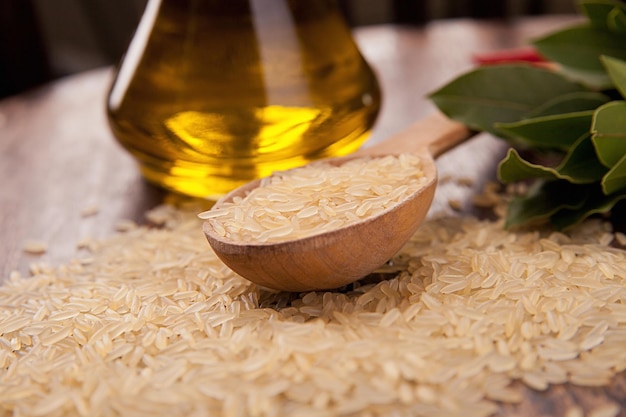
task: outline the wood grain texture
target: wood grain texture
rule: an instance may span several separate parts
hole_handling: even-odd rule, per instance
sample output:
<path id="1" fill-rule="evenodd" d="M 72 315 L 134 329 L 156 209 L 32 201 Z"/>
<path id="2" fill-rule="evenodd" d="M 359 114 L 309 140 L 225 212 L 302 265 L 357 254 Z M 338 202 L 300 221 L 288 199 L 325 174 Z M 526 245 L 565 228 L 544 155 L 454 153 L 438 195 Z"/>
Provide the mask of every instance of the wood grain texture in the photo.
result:
<path id="1" fill-rule="evenodd" d="M 69 260 L 76 252 L 76 244 L 83 236 L 102 237 L 113 233 L 116 223 L 124 218 L 142 222 L 144 211 L 163 200 L 166 194 L 142 181 L 132 159 L 113 139 L 106 124 L 104 101 L 112 73 L 110 68 L 73 76 L 32 92 L 0 101 L 0 280 L 6 279 L 12 269 L 27 273 L 29 263 L 35 261 L 55 264 Z M 424 27 L 373 26 L 357 30 L 356 37 L 363 52 L 378 74 L 384 94 L 382 112 L 367 146 L 400 131 L 435 110 L 425 96 L 431 91 L 472 66 L 471 54 L 523 45 L 528 39 L 548 32 L 570 22 L 572 18 L 557 17 L 523 20 L 516 22 L 478 22 L 467 20 L 432 23 Z M 493 176 L 497 162 L 505 150 L 504 145 L 490 136 L 480 135 L 440 157 L 437 162 L 441 177 L 460 176 L 471 178 L 473 185 L 469 186 L 450 181 L 438 187 L 432 211 L 451 211 L 448 200 L 460 200 L 465 210 L 469 210 L 471 195 Z M 586 414 L 609 403 L 621 406 L 620 416 L 626 416 L 626 377 L 622 372 L 609 387 L 586 388 L 567 385 L 554 386 L 542 393 L 524 388 L 524 402 L 514 405 L 502 405 L 497 416 L 566 416 L 571 407 L 580 407 Z M 24 254 L 21 247 L 29 238 L 49 243 L 49 250 L 42 257 Z M 97 205 L 98 212 L 84 218 L 82 210 Z"/>

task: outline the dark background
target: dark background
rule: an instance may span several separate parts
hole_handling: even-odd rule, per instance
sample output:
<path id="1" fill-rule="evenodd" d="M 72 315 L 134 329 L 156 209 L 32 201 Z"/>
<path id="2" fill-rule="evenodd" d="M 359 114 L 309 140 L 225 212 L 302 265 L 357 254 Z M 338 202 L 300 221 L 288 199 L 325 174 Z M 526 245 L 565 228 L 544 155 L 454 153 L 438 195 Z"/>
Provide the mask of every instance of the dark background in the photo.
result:
<path id="1" fill-rule="evenodd" d="M 117 63 L 125 49 L 144 8 L 146 0 L 0 0 L 0 98 L 13 95 L 38 85 L 70 74 Z M 355 26 L 390 23 L 421 25 L 435 19 L 468 17 L 482 19 L 500 18 L 511 19 L 521 16 L 548 14 L 567 14 L 576 12 L 575 0 L 338 0 L 350 25 Z"/>

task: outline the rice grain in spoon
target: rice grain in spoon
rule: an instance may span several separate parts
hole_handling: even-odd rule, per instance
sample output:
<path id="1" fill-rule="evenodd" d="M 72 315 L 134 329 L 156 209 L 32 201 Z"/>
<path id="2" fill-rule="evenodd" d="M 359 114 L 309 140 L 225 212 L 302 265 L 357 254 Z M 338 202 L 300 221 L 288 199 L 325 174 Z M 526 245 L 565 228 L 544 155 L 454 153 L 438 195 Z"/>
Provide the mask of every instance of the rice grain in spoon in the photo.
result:
<path id="1" fill-rule="evenodd" d="M 372 147 L 363 149 L 349 156 L 314 162 L 304 167 L 278 173 L 245 185 L 224 196 L 208 211 L 199 216 L 205 219 L 203 230 L 213 250 L 235 272 L 260 285 L 278 290 L 299 291 L 336 288 L 358 280 L 383 264 L 401 248 L 424 220 L 433 199 L 437 180 L 434 158 L 470 136 L 464 125 L 450 120 L 440 114 L 435 114 L 416 123 L 406 130 Z"/>

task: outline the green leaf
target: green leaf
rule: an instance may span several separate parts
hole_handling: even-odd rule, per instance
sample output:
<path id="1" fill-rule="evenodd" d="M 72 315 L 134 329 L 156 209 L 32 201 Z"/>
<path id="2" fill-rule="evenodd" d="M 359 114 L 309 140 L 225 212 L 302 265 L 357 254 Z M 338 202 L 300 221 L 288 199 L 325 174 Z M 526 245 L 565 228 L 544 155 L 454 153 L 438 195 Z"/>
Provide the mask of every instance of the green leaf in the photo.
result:
<path id="1" fill-rule="evenodd" d="M 588 91 L 584 86 L 569 80 L 555 72 L 527 65 L 500 65 L 480 67 L 458 77 L 429 96 L 442 112 L 451 118 L 464 123 L 471 128 L 491 132 L 497 134 L 492 126 L 497 122 L 514 122 L 524 117 L 531 111 L 556 97 L 571 93 Z"/>
<path id="2" fill-rule="evenodd" d="M 626 152 L 626 101 L 613 101 L 602 106 L 595 111 L 591 129 L 592 133 L 592 139 L 599 161 L 608 168 L 612 168 L 622 157 Z"/>
<path id="3" fill-rule="evenodd" d="M 626 100 L 626 2 L 614 0 L 582 0 L 579 5 L 588 18 L 588 24 L 568 27 L 537 40 L 534 45 L 541 54 L 560 66 L 558 73 L 522 65 L 503 65 L 483 67 L 459 77 L 430 96 L 442 112 L 474 129 L 487 131 L 544 157 L 546 152 L 564 156 L 556 167 L 552 162 L 532 163 L 526 160 L 515 150 L 510 150 L 498 168 L 498 176 L 504 182 L 535 180 L 526 195 L 514 198 L 509 205 L 505 226 L 510 227 L 548 222 L 558 229 L 572 227 L 592 215 L 611 211 L 620 202 L 626 199 L 626 101 L 614 101 L 621 95 Z"/>
<path id="4" fill-rule="evenodd" d="M 595 71 L 589 71 L 577 69 L 569 67 L 562 67 L 558 69 L 562 75 L 573 81 L 578 82 L 592 89 L 601 90 L 607 90 L 612 88 L 613 86 L 610 78 L 606 72 L 597 70 Z"/>
<path id="5" fill-rule="evenodd" d="M 615 205 L 622 200 L 626 199 L 626 194 L 618 194 L 610 196 L 605 196 L 598 186 L 593 186 L 584 191 L 587 197 L 583 205 L 577 208 L 564 208 L 554 213 L 550 219 L 550 223 L 559 230 L 564 230 L 576 226 L 589 217 L 596 214 L 604 214 L 610 212 Z"/>
<path id="6" fill-rule="evenodd" d="M 541 54 L 549 59 L 562 65 L 564 70 L 576 74 L 588 76 L 598 76 L 604 72 L 604 68 L 599 58 L 602 54 L 626 60 L 626 36 L 617 34 L 589 25 L 582 26 L 573 26 L 546 36 L 535 41 L 534 44 Z"/>
<path id="7" fill-rule="evenodd" d="M 573 183 L 584 184 L 600 181 L 608 170 L 598 160 L 594 150 L 594 146 L 591 140 L 591 136 L 588 132 L 580 138 L 576 143 L 572 145 L 563 161 L 557 169 L 561 177 Z"/>
<path id="8" fill-rule="evenodd" d="M 622 34 L 626 34 L 626 10 L 616 7 L 610 12 L 607 18 L 607 25 L 609 30 L 615 33 Z"/>
<path id="9" fill-rule="evenodd" d="M 589 133 L 594 112 L 590 110 L 588 111 L 547 116 L 532 118 L 510 123 L 496 123 L 495 127 L 509 136 L 515 138 L 517 142 L 525 144 L 526 146 L 547 149 L 557 149 L 566 150 L 582 136 Z"/>
<path id="10" fill-rule="evenodd" d="M 531 118 L 543 116 L 547 116 L 566 113 L 570 113 L 588 110 L 593 110 L 611 99 L 603 93 L 589 91 L 569 93 L 554 98 L 534 109 L 525 116 Z"/>
<path id="11" fill-rule="evenodd" d="M 625 7 L 623 3 L 617 0 L 583 0 L 578 3 L 581 10 L 587 17 L 591 25 L 595 27 L 609 29 L 609 16 L 615 9 L 620 10 Z"/>
<path id="12" fill-rule="evenodd" d="M 513 198 L 509 204 L 505 221 L 505 227 L 510 228 L 535 224 L 544 223 L 549 220 L 556 213 L 564 209 L 576 209 L 582 207 L 587 199 L 588 191 L 588 186 L 575 185 L 565 181 L 549 181 L 539 180 L 531 187 L 525 196 Z"/>
<path id="13" fill-rule="evenodd" d="M 626 98 L 626 61 L 617 59 L 610 57 L 606 56 L 602 56 L 601 60 L 605 67 L 615 87 L 620 93 L 622 97 Z"/>
<path id="14" fill-rule="evenodd" d="M 551 168 L 540 165 L 531 163 L 523 159 L 515 149 L 509 149 L 505 158 L 498 164 L 498 178 L 501 182 L 510 183 L 521 181 L 533 178 L 539 178 L 551 180 L 560 179 L 557 171 Z"/>
<path id="15" fill-rule="evenodd" d="M 587 184 L 599 181 L 607 173 L 607 168 L 600 164 L 595 155 L 593 146 L 589 134 L 585 134 L 571 147 L 566 155 L 558 166 L 554 168 L 531 163 L 521 158 L 517 151 L 510 149 L 505 158 L 498 166 L 498 177 L 502 182 L 507 183 L 521 181 L 534 178 L 538 178 L 550 180 L 564 180 L 574 184 Z"/>
<path id="16" fill-rule="evenodd" d="M 609 195 L 617 192 L 626 188 L 626 153 L 611 169 L 603 178 L 601 183 L 604 194 Z"/>

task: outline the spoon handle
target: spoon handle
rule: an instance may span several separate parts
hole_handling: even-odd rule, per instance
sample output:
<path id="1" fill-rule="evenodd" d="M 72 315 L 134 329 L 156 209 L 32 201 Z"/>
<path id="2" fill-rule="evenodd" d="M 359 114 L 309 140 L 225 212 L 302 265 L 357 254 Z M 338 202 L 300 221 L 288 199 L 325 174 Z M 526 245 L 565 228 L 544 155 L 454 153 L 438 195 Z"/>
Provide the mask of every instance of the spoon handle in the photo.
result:
<path id="1" fill-rule="evenodd" d="M 372 146 L 357 151 L 355 155 L 362 156 L 368 156 L 405 153 L 417 153 L 428 152 L 434 159 L 438 156 L 462 142 L 471 136 L 470 130 L 463 124 L 452 120 L 441 113 L 437 112 L 420 120 L 413 124 L 403 131 L 394 135 L 387 139 Z"/>

